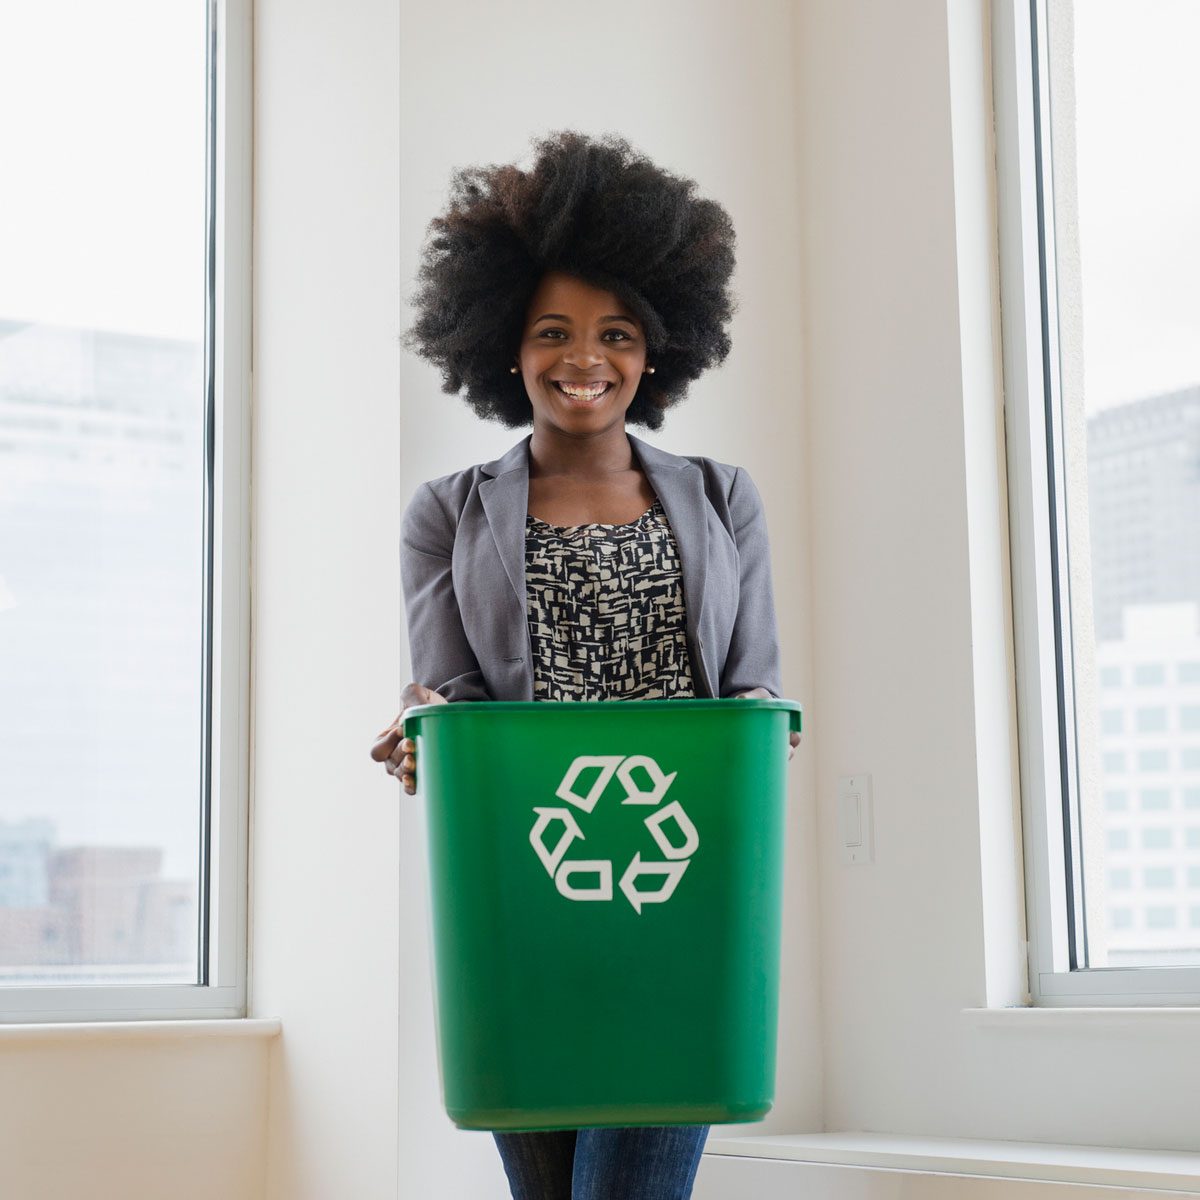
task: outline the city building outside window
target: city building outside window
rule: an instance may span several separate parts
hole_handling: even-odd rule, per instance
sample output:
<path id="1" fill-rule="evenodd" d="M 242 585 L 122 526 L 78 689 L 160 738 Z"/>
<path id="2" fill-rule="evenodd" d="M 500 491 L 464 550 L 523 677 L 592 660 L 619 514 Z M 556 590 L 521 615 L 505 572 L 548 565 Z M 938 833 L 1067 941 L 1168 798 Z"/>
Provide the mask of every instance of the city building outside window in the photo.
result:
<path id="1" fill-rule="evenodd" d="M 0 47 L 0 98 L 13 119 L 0 126 L 6 218 L 0 225 L 0 706 L 0 1022 L 245 1016 L 248 667 L 248 460 L 250 22 L 248 4 L 129 0 L 99 6 L 48 0 L 12 11 Z"/>
<path id="2" fill-rule="evenodd" d="M 1200 158 L 1184 151 L 1200 101 L 1200 7 L 1185 0 L 1007 0 L 992 7 L 1006 421 L 1031 1001 L 1048 1005 L 1200 1004 L 1200 570 L 1200 225 Z"/>

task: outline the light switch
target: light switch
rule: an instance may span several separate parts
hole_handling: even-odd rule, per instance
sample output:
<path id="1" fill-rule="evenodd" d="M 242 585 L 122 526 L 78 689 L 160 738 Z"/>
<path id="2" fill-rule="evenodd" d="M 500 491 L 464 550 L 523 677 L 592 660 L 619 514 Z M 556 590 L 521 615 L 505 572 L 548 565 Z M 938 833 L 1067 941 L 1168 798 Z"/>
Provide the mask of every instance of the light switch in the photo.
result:
<path id="1" fill-rule="evenodd" d="M 842 798 L 843 835 L 844 845 L 853 846 L 861 845 L 861 798 L 859 794 L 851 794 Z"/>
<path id="2" fill-rule="evenodd" d="M 855 864 L 873 861 L 873 835 L 871 776 L 867 774 L 839 777 L 838 791 L 837 816 L 840 857 L 844 863 Z"/>

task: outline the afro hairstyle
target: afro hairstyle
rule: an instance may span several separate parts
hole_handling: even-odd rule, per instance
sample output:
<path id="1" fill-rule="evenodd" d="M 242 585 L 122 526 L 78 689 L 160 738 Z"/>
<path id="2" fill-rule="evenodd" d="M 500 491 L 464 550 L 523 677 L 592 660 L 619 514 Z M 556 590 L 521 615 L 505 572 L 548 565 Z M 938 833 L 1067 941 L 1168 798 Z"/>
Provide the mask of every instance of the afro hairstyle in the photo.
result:
<path id="1" fill-rule="evenodd" d="M 528 172 L 513 164 L 466 167 L 453 172 L 449 207 L 430 222 L 417 274 L 416 321 L 401 337 L 402 345 L 441 368 L 443 393 L 460 393 L 477 415 L 513 428 L 533 423 L 533 411 L 521 376 L 508 369 L 523 332 L 528 305 L 544 273 L 556 269 L 616 295 L 642 322 L 654 375 L 644 375 L 626 415 L 627 422 L 658 430 L 668 407 L 685 398 L 688 383 L 725 359 L 732 345 L 725 327 L 737 305 L 727 288 L 735 263 L 735 232 L 729 215 L 718 202 L 695 196 L 696 183 L 658 167 L 617 135 L 594 137 L 562 129 L 535 140 L 536 158 Z"/>

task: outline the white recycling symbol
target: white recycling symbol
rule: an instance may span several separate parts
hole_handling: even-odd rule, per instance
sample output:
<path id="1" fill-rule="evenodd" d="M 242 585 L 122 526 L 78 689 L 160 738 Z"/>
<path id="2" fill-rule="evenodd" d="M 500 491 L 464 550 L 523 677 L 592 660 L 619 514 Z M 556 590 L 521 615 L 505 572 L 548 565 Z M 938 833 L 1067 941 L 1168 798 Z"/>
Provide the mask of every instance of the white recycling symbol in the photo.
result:
<path id="1" fill-rule="evenodd" d="M 643 821 L 666 861 L 644 861 L 636 851 L 619 879 L 618 887 L 639 915 L 645 903 L 664 903 L 671 897 L 699 844 L 698 831 L 678 801 L 659 807 L 677 773 L 665 774 L 653 758 L 643 755 L 580 755 L 573 760 L 556 790 L 556 797 L 589 815 L 615 773 L 625 791 L 622 805 L 654 806 L 654 810 Z M 567 852 L 573 843 L 586 838 L 571 808 L 534 805 L 535 821 L 529 835 L 531 844 L 561 895 L 574 901 L 609 901 L 613 899 L 613 865 L 610 860 L 566 858 Z M 599 767 L 599 773 L 584 796 L 572 789 L 582 771 Z M 633 769 L 643 767 L 652 782 L 652 789 L 645 792 L 632 778 Z M 661 886 L 651 890 L 638 890 L 637 881 L 644 876 L 663 877 Z M 595 886 L 574 886 L 573 875 L 599 875 Z M 672 821 L 683 839 L 678 845 L 670 840 L 662 827 Z M 562 826 L 553 847 L 547 843 L 546 831 L 556 822 Z"/>

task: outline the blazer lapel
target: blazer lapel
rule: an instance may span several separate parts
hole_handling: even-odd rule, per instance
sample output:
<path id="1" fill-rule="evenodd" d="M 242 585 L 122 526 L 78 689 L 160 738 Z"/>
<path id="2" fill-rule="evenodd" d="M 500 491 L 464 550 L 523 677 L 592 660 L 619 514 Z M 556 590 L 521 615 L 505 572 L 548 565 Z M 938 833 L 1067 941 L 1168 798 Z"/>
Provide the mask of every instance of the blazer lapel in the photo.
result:
<path id="1" fill-rule="evenodd" d="M 509 581 L 524 613 L 527 601 L 525 582 L 525 526 L 528 509 L 528 445 L 531 439 L 530 433 L 501 457 L 482 464 L 482 472 L 493 477 L 480 482 L 479 494 L 498 553 Z"/>
<path id="2" fill-rule="evenodd" d="M 689 635 L 703 657 L 700 635 L 709 549 L 708 540 L 707 506 L 702 469 L 685 457 L 664 451 L 627 432 L 634 454 L 663 507 L 674 534 L 679 553 Z M 522 614 L 526 612 L 525 555 L 525 527 L 528 508 L 530 433 L 500 457 L 480 465 L 487 477 L 479 484 L 479 495 L 496 549 Z M 708 664 L 701 662 L 706 675 Z"/>

